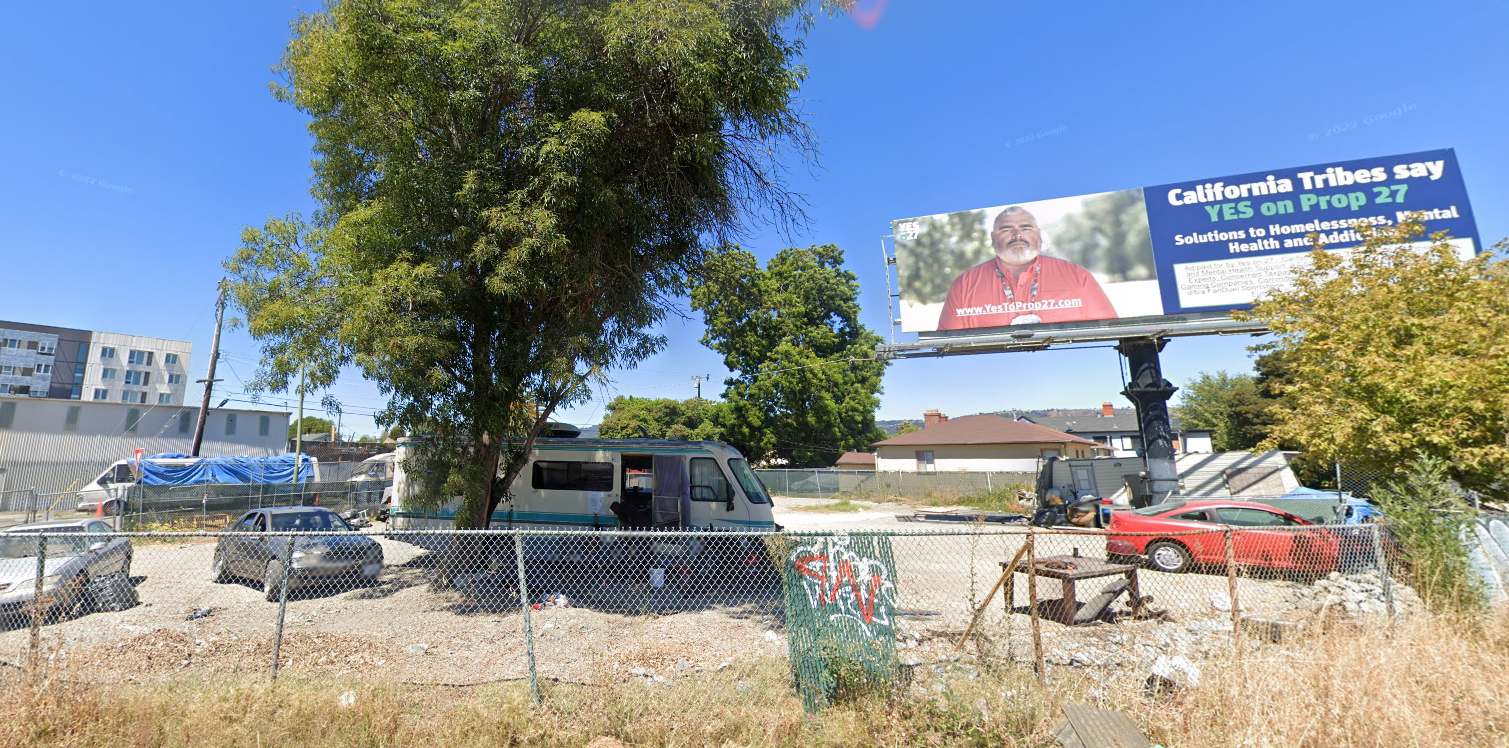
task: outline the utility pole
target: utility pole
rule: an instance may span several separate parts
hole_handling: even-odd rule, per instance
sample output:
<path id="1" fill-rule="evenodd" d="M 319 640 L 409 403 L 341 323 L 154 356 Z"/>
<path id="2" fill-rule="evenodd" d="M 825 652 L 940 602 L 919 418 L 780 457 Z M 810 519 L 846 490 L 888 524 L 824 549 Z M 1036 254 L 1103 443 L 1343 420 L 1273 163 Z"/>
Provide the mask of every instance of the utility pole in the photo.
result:
<path id="1" fill-rule="evenodd" d="M 216 323 L 212 343 L 212 350 L 208 365 L 207 378 L 196 382 L 205 384 L 190 455 L 199 457 L 214 383 L 222 380 L 216 379 L 215 374 L 219 351 L 221 333 L 226 300 L 225 279 L 219 283 L 220 291 L 216 304 Z"/>
<path id="2" fill-rule="evenodd" d="M 711 375 L 694 375 L 693 377 L 696 388 L 696 396 L 699 401 L 702 401 L 701 388 L 701 384 L 704 379 L 711 380 Z"/>
<path id="3" fill-rule="evenodd" d="M 297 416 L 295 452 L 296 456 L 295 469 L 293 476 L 293 481 L 298 483 L 302 457 L 302 445 L 304 410 L 305 370 L 301 363 L 299 385 L 298 392 L 299 396 Z"/>

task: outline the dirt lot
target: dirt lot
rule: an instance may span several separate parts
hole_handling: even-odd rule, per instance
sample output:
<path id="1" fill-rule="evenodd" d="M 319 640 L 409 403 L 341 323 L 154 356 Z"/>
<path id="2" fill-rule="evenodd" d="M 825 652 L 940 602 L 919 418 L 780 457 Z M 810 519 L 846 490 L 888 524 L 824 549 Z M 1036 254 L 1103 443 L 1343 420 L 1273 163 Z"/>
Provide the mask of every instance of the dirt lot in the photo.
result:
<path id="1" fill-rule="evenodd" d="M 531 570 L 531 599 L 550 592 L 566 592 L 573 607 L 545 607 L 531 614 L 537 663 L 544 677 L 579 683 L 604 683 L 638 677 L 676 679 L 739 669 L 785 652 L 780 587 L 770 578 L 741 571 L 686 593 L 674 578 L 658 589 L 631 566 L 562 563 L 537 579 Z M 431 684 L 473 684 L 520 678 L 526 673 L 523 621 L 509 575 L 467 577 L 452 590 L 431 586 L 436 555 L 410 544 L 382 538 L 386 566 L 376 585 L 301 592 L 290 597 L 280 663 L 293 671 Z M 209 578 L 213 538 L 138 545 L 131 573 L 142 604 L 121 612 L 97 612 L 44 628 L 44 650 L 52 657 L 89 665 L 102 679 L 145 678 L 196 669 L 209 673 L 259 670 L 269 664 L 278 604 L 267 602 L 253 584 L 214 584 Z M 975 602 L 983 597 L 1022 542 L 1021 536 L 922 535 L 893 538 L 903 658 L 916 664 L 946 655 L 945 643 L 965 629 Z M 1172 575 L 1140 571 L 1142 590 L 1169 612 L 1173 623 L 1105 624 L 1072 630 L 1051 622 L 1042 623 L 1046 647 L 1084 652 L 1086 635 L 1131 661 L 1169 648 L 1137 648 L 1138 641 L 1218 644 L 1230 626 L 1224 574 Z M 797 502 L 787 499 L 777 520 L 792 530 L 937 530 L 898 518 L 899 507 L 876 507 L 848 514 L 788 511 Z M 998 597 L 983 622 L 983 633 L 1020 657 L 1027 629 L 1025 584 L 1019 584 L 1011 615 Z M 1243 579 L 1239 596 L 1249 615 L 1292 615 L 1297 584 Z M 1099 538 L 1080 535 L 1039 538 L 1039 555 L 1074 552 L 1101 558 L 1105 547 Z M 0 657 L 23 660 L 29 634 L 25 628 L 0 632 Z M 1056 597 L 1055 585 L 1043 584 L 1039 595 Z"/>

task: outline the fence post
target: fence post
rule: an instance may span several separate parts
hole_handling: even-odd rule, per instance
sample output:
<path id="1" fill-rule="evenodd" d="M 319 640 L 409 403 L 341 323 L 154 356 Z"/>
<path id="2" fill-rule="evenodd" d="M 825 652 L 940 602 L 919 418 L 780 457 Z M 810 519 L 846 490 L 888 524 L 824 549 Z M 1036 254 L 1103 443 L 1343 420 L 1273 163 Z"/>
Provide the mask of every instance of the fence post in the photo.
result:
<path id="1" fill-rule="evenodd" d="M 294 538 L 290 534 L 282 565 L 282 579 L 279 592 L 279 602 L 273 646 L 271 669 L 271 678 L 275 681 L 279 664 L 282 637 L 286 613 L 286 607 L 288 592 L 288 585 L 291 569 Z"/>
<path id="2" fill-rule="evenodd" d="M 1028 588 L 1029 608 L 1034 654 L 1034 669 L 1040 681 L 1045 681 L 1046 675 L 1039 620 L 1035 556 L 1035 532 L 1029 525 L 1027 542 Z"/>
<path id="3" fill-rule="evenodd" d="M 991 474 L 988 470 L 985 475 L 986 479 L 987 489 L 987 494 L 992 493 L 993 489 L 991 483 Z"/>
<path id="4" fill-rule="evenodd" d="M 1237 573 L 1237 566 L 1234 551 L 1234 537 L 1232 528 L 1228 527 L 1223 530 L 1227 570 L 1232 626 L 1233 643 L 1235 651 L 1240 655 L 1242 644 L 1242 631 L 1240 621 L 1240 604 L 1238 596 Z"/>
<path id="5" fill-rule="evenodd" d="M 1395 602 L 1392 585 L 1392 577 L 1382 540 L 1382 527 L 1374 522 L 1371 526 L 1373 547 L 1375 556 L 1375 564 L 1382 588 L 1387 615 L 1392 623 L 1395 615 Z"/>
<path id="6" fill-rule="evenodd" d="M 45 574 L 45 563 L 47 547 L 47 534 L 38 533 L 38 548 L 36 568 L 36 578 L 34 584 L 34 594 L 29 643 L 28 665 L 34 668 L 39 664 L 40 628 L 43 616 L 42 606 L 43 592 L 43 581 Z"/>
<path id="7" fill-rule="evenodd" d="M 819 472 L 815 469 L 813 471 L 813 476 L 817 494 L 820 500 L 824 498 L 821 485 L 821 477 Z"/>
<path id="8" fill-rule="evenodd" d="M 521 535 L 516 531 L 514 535 L 517 570 L 521 608 L 523 616 L 528 674 L 532 702 L 537 705 L 541 702 L 537 673 L 532 630 L 530 597 L 528 592 L 525 561 Z"/>

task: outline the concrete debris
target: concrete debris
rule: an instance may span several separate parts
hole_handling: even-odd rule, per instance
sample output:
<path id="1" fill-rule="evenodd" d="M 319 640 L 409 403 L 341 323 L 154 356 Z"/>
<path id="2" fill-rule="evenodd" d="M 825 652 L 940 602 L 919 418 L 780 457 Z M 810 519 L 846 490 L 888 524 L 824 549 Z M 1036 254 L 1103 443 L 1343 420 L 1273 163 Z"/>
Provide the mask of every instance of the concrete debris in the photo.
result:
<path id="1" fill-rule="evenodd" d="M 406 649 L 407 652 L 411 654 L 422 655 L 426 653 L 428 649 L 428 645 L 420 643 L 420 644 L 409 645 Z"/>
<path id="2" fill-rule="evenodd" d="M 356 701 L 356 691 L 348 691 L 341 694 L 339 701 L 342 708 L 350 708 L 354 706 Z"/>
<path id="3" fill-rule="evenodd" d="M 1388 611 L 1387 598 L 1382 579 L 1375 571 L 1344 575 L 1334 572 L 1295 592 L 1294 604 L 1299 610 L 1310 613 L 1339 612 L 1349 616 L 1372 615 L 1386 615 Z M 1395 614 L 1402 616 L 1420 607 L 1420 601 L 1414 590 L 1396 580 L 1391 580 Z"/>
<path id="4" fill-rule="evenodd" d="M 207 617 L 213 614 L 214 610 L 211 608 L 198 608 L 191 612 L 185 619 L 190 621 Z"/>
<path id="5" fill-rule="evenodd" d="M 1159 657 L 1149 669 L 1148 687 L 1155 691 L 1168 691 L 1178 689 L 1193 689 L 1199 686 L 1202 671 L 1193 661 L 1181 655 Z"/>
<path id="6" fill-rule="evenodd" d="M 778 636 L 775 632 L 771 631 L 765 631 L 764 637 L 767 642 L 774 643 L 778 642 Z"/>
<path id="7" fill-rule="evenodd" d="M 1227 593 L 1216 591 L 1210 591 L 1209 598 L 1211 607 L 1214 611 L 1221 612 L 1231 612 L 1232 608 L 1232 601 L 1230 597 Z M 1239 611 L 1244 611 L 1247 609 L 1238 600 L 1237 607 Z"/>

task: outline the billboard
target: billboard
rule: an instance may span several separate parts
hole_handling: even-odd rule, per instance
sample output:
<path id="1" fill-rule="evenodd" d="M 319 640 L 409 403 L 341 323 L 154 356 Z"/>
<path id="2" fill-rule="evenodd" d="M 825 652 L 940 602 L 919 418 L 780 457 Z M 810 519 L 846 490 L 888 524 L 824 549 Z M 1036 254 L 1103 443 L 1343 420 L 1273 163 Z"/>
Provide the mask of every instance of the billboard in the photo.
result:
<path id="1" fill-rule="evenodd" d="M 1073 197 L 1008 204 L 893 222 L 903 331 L 920 333 L 1044 324 L 1098 323 L 1110 320 L 1245 309 L 1269 291 L 1287 286 L 1295 269 L 1308 261 L 1309 234 L 1318 234 L 1328 250 L 1341 251 L 1361 243 L 1357 225 L 1393 225 L 1410 212 L 1423 212 L 1428 232 L 1447 230 L 1464 257 L 1480 251 L 1481 245 L 1453 150 L 1448 149 L 1276 170 Z"/>

